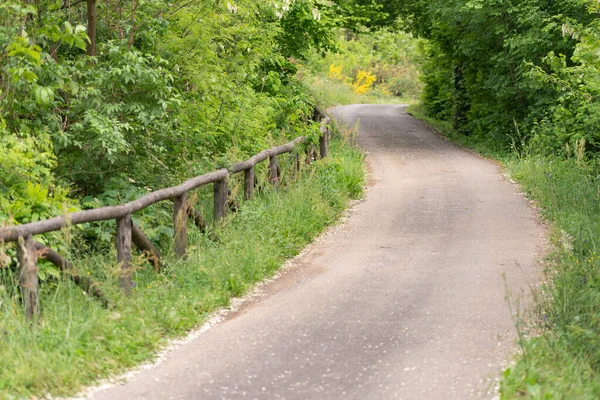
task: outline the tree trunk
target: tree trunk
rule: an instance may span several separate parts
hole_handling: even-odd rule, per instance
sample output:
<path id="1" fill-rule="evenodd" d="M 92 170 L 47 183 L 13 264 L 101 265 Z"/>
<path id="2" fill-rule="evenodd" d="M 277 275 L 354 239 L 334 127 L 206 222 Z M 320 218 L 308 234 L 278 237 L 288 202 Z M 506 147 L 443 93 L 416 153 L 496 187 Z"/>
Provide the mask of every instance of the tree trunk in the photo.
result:
<path id="1" fill-rule="evenodd" d="M 87 46 L 87 56 L 97 56 L 96 39 L 97 18 L 96 9 L 96 0 L 87 0 L 87 20 L 88 18 L 87 34 L 90 40 Z"/>
<path id="2" fill-rule="evenodd" d="M 136 2 L 135 0 L 131 0 L 131 17 L 130 24 L 131 24 L 130 28 L 128 44 L 128 50 L 131 51 L 133 44 L 135 36 L 135 12 L 137 7 Z"/>
<path id="3" fill-rule="evenodd" d="M 470 107 L 470 103 L 464 80 L 464 68 L 461 64 L 454 67 L 454 106 L 453 125 L 454 129 L 464 134 L 468 134 L 468 119 L 467 114 Z"/>

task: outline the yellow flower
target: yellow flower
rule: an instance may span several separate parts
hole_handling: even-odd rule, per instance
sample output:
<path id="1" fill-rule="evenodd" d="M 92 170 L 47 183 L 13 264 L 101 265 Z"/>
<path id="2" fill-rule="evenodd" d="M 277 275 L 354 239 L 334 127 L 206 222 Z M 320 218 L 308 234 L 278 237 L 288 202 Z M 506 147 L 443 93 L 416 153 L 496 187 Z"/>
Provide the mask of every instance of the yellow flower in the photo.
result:
<path id="1" fill-rule="evenodd" d="M 343 68 L 343 64 L 336 67 L 335 64 L 331 64 L 329 70 L 329 77 L 333 79 L 343 80 L 344 78 L 342 72 Z"/>
<path id="2" fill-rule="evenodd" d="M 371 72 L 359 70 L 357 74 L 356 78 L 353 84 L 353 89 L 356 93 L 361 94 L 367 93 L 370 89 L 372 85 L 377 79 L 376 75 L 371 75 Z"/>

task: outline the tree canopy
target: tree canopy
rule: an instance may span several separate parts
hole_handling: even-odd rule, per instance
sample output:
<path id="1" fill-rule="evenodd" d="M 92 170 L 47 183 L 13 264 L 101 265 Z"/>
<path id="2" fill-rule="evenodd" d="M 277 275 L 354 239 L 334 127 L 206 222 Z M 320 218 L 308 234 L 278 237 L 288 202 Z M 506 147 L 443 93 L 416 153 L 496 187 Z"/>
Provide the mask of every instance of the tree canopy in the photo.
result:
<path id="1" fill-rule="evenodd" d="M 402 1 L 386 2 L 393 15 L 401 15 L 404 26 L 430 42 L 425 49 L 427 60 L 424 66 L 425 78 L 424 102 L 432 116 L 453 121 L 455 128 L 466 134 L 475 134 L 518 147 L 533 145 L 540 151 L 549 152 L 561 151 L 567 143 L 584 139 L 589 150 L 598 151 L 598 70 L 598 3 L 590 0 L 549 1 L 545 0 L 452 0 L 448 1 Z"/>

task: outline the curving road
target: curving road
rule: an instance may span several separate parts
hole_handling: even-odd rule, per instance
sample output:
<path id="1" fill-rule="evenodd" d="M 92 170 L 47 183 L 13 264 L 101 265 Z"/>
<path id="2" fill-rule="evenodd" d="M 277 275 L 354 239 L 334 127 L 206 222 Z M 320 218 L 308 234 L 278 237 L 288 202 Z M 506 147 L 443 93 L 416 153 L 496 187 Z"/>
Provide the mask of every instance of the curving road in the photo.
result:
<path id="1" fill-rule="evenodd" d="M 506 182 L 498 166 L 441 139 L 425 125 L 406 114 L 403 106 L 379 105 L 357 105 L 336 108 L 333 115 L 351 126 L 360 120 L 359 143 L 368 154 L 373 183 L 364 201 L 357 205 L 345 225 L 316 243 L 310 252 L 296 260 L 297 266 L 266 287 L 267 296 L 248 302 L 241 310 L 184 346 L 171 352 L 163 363 L 138 374 L 126 384 L 93 394 L 92 399 L 443 399 L 493 398 L 497 379 L 505 362 L 515 350 L 516 333 L 505 297 L 507 286 L 515 296 L 526 291 L 537 279 L 536 261 L 544 232 L 526 201 L 512 184 Z"/>

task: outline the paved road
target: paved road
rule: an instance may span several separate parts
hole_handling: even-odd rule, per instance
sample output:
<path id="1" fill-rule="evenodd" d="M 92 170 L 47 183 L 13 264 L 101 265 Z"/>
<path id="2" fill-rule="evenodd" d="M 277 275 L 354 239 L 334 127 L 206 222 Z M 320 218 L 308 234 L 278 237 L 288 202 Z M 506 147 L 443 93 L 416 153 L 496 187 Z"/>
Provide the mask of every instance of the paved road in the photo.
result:
<path id="1" fill-rule="evenodd" d="M 505 181 L 498 166 L 445 142 L 424 125 L 406 114 L 402 106 L 359 105 L 336 108 L 334 115 L 351 125 L 360 119 L 359 144 L 367 151 L 373 183 L 365 201 L 356 206 L 349 221 L 334 234 L 327 236 L 297 262 L 298 267 L 267 287 L 268 296 L 248 304 L 239 312 L 190 343 L 172 352 L 165 362 L 136 376 L 128 384 L 94 394 L 93 399 L 456 399 L 493 397 L 495 382 L 507 357 L 515 350 L 515 332 L 505 297 L 505 281 L 516 295 L 536 279 L 535 259 L 541 245 L 542 230 L 532 211 L 513 185 Z"/>

